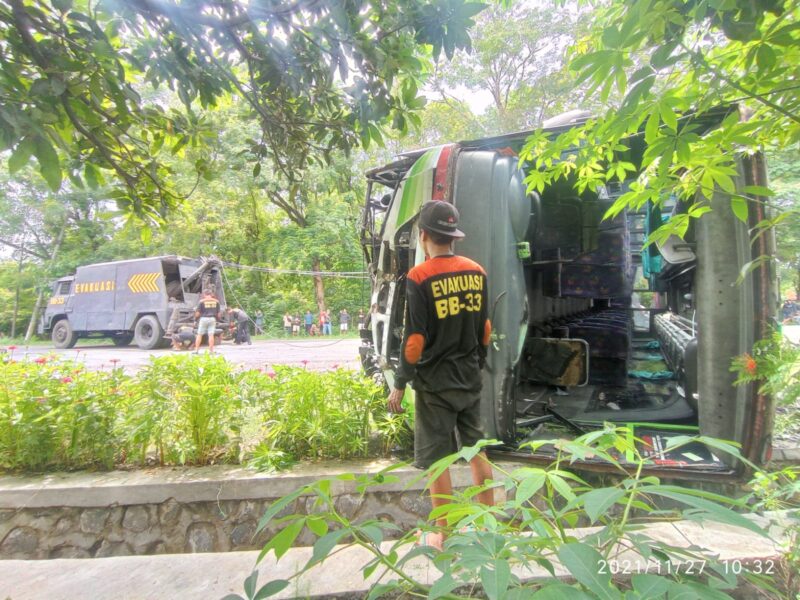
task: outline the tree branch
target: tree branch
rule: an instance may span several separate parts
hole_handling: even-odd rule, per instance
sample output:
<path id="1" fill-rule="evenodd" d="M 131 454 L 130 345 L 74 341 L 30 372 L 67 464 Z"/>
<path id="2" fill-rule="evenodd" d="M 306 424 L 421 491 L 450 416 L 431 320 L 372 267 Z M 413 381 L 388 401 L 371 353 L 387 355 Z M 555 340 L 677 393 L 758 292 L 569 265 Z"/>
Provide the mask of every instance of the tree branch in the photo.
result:
<path id="1" fill-rule="evenodd" d="M 0 239 L 0 243 L 18 250 L 44 260 L 48 260 L 49 256 L 40 253 L 33 250 L 1 238 Z"/>

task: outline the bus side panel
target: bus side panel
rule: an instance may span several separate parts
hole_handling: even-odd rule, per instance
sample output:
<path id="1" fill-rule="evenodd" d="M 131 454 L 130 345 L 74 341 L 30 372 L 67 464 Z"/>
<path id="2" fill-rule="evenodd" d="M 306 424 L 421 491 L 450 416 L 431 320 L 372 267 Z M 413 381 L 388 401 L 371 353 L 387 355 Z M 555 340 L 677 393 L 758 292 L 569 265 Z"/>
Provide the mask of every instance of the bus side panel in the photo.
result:
<path id="1" fill-rule="evenodd" d="M 514 223 L 522 219 L 526 221 L 530 215 L 530 203 L 515 159 L 486 151 L 463 152 L 458 156 L 453 199 L 460 213 L 460 227 L 467 237 L 455 245 L 456 253 L 470 257 L 484 267 L 488 275 L 488 292 L 485 297 L 493 331 L 486 367 L 483 373 L 482 416 L 488 435 L 511 443 L 514 432 L 514 368 L 518 361 L 527 325 L 527 300 L 523 266 L 517 254 L 517 244 L 525 235 L 527 224 Z"/>

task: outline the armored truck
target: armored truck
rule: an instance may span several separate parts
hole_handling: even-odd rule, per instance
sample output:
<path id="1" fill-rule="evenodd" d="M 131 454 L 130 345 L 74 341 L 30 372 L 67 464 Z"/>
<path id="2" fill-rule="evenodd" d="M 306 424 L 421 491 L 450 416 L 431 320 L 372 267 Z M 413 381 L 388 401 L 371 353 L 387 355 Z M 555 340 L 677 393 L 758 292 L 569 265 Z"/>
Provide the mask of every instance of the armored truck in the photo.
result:
<path id="1" fill-rule="evenodd" d="M 692 222 L 684 238 L 646 246 L 645 238 L 668 218 L 687 213 L 687 204 L 673 198 L 606 218 L 606 211 L 628 187 L 628 181 L 578 193 L 574 178 L 555 182 L 539 193 L 528 193 L 518 153 L 531 131 L 490 138 L 460 142 L 408 153 L 367 173 L 367 194 L 361 221 L 361 242 L 372 276 L 371 312 L 360 353 L 365 370 L 391 385 L 401 351 L 406 310 L 406 273 L 426 258 L 418 241 L 417 215 L 422 204 L 437 199 L 457 206 L 465 239 L 455 244 L 455 252 L 476 260 L 488 270 L 487 304 L 493 333 L 483 377 L 482 418 L 486 432 L 513 455 L 524 443 L 593 431 L 608 422 L 630 425 L 638 440 L 650 440 L 651 470 L 700 479 L 732 473 L 727 458 L 701 445 L 670 452 L 670 439 L 692 433 L 739 442 L 746 457 L 758 464 L 769 454 L 774 406 L 754 385 L 735 385 L 731 359 L 751 350 L 753 342 L 768 335 L 778 304 L 772 263 L 755 259 L 775 253 L 769 231 L 751 244 L 748 230 L 765 218 L 764 202 L 749 201 L 748 224 L 732 214 L 730 192 L 714 190 L 713 211 Z M 765 165 L 761 156 L 745 156 L 738 159 L 737 189 L 766 185 Z M 548 122 L 543 131 L 553 137 L 581 123 L 580 115 Z M 728 113 L 728 108 L 693 120 L 693 126 L 712 130 Z M 643 136 L 631 136 L 627 160 L 639 165 L 645 149 Z M 534 459 L 550 462 L 557 450 L 545 444 L 534 453 Z M 406 388 L 405 406 L 413 408 L 413 389 Z"/>
<path id="2" fill-rule="evenodd" d="M 191 322 L 193 309 L 205 288 L 215 293 L 224 309 L 225 299 L 221 276 L 222 263 L 214 257 L 197 259 L 172 255 L 93 264 L 79 267 L 74 275 L 59 278 L 52 286 L 52 295 L 40 321 L 38 331 L 42 335 L 50 335 L 56 348 L 72 348 L 79 338 L 111 338 L 116 346 L 125 346 L 133 342 L 143 350 L 169 345 L 164 333 L 169 333 L 181 322 Z"/>

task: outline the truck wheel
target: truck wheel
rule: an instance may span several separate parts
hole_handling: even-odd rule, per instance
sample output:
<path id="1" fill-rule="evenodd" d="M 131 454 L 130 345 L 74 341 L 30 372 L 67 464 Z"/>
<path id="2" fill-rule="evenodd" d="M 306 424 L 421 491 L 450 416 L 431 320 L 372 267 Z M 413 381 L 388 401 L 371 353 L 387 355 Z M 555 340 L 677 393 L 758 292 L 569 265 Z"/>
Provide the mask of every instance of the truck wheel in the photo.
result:
<path id="1" fill-rule="evenodd" d="M 156 348 L 161 343 L 163 336 L 163 330 L 159 322 L 155 316 L 149 315 L 145 315 L 138 320 L 135 327 L 134 336 L 134 341 L 139 348 L 148 350 Z"/>
<path id="2" fill-rule="evenodd" d="M 121 334 L 112 336 L 112 341 L 115 346 L 120 347 L 124 347 L 129 345 L 133 339 L 133 334 L 128 333 L 126 334 Z"/>
<path id="3" fill-rule="evenodd" d="M 68 349 L 74 347 L 77 341 L 78 337 L 77 335 L 73 330 L 67 319 L 62 319 L 56 323 L 52 331 L 52 341 L 55 347 L 61 349 Z"/>

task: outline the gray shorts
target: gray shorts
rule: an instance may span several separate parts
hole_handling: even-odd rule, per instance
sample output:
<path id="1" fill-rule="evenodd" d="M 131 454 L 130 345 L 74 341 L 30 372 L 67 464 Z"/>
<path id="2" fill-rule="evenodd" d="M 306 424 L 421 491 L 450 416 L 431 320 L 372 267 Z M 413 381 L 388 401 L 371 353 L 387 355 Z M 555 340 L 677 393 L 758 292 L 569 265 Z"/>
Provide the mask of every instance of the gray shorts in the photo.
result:
<path id="1" fill-rule="evenodd" d="M 200 317 L 198 324 L 197 334 L 202 335 L 207 334 L 213 336 L 216 332 L 215 326 L 216 324 L 216 319 L 213 317 Z"/>
<path id="2" fill-rule="evenodd" d="M 415 422 L 414 463 L 416 467 L 426 469 L 439 460 L 458 451 L 459 443 L 461 447 L 472 446 L 486 438 L 480 420 L 480 392 L 469 392 L 461 390 L 452 390 L 437 392 L 430 392 L 417 390 L 415 404 Z"/>

